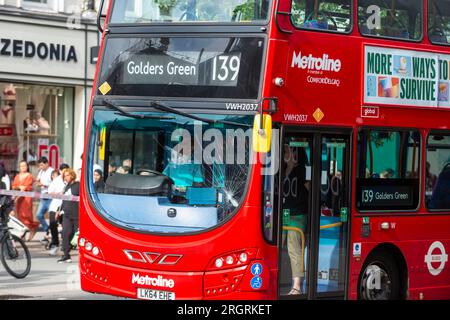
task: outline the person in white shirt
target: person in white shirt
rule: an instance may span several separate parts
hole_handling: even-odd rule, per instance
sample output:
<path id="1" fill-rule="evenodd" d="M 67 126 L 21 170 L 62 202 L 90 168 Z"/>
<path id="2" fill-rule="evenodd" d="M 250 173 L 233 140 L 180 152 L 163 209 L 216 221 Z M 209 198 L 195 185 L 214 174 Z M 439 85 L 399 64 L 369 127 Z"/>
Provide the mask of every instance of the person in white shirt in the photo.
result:
<path id="1" fill-rule="evenodd" d="M 10 178 L 6 170 L 5 166 L 3 162 L 0 162 L 0 165 L 4 170 L 3 176 L 0 176 L 0 181 L 1 181 L 5 184 L 6 188 L 6 190 L 10 190 L 11 186 Z"/>
<path id="2" fill-rule="evenodd" d="M 57 212 L 59 211 L 62 204 L 62 200 L 58 199 L 52 199 L 49 208 L 49 215 L 50 223 L 49 228 L 51 235 L 50 251 L 49 252 L 50 255 L 56 255 L 59 245 L 58 221 Z M 58 171 L 56 170 L 52 172 L 52 181 L 48 188 L 48 193 L 51 195 L 62 195 L 65 187 L 65 184 L 62 178 L 62 172 L 70 167 L 66 164 L 61 164 Z"/>
<path id="3" fill-rule="evenodd" d="M 41 157 L 38 161 L 39 166 L 39 170 L 36 182 L 37 187 L 39 187 L 42 194 L 48 193 L 48 188 L 51 182 L 51 176 L 54 169 L 50 166 L 47 157 Z M 44 231 L 48 234 L 48 225 L 45 219 L 45 214 L 48 210 L 52 199 L 45 199 L 41 198 L 39 206 L 37 210 L 37 217 Z"/>

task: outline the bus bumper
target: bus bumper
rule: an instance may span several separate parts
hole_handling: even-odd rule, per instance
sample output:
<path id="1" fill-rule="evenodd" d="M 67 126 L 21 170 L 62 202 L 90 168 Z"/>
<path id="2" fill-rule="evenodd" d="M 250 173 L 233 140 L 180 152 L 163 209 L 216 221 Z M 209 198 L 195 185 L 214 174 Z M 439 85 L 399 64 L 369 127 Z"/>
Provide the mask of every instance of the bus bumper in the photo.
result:
<path id="1" fill-rule="evenodd" d="M 270 299 L 266 284 L 258 290 L 251 290 L 246 284 L 251 282 L 252 275 L 248 266 L 225 270 L 221 272 L 174 272 L 151 270 L 109 263 L 87 254 L 81 254 L 79 260 L 81 287 L 84 291 L 138 299 L 164 300 L 169 299 L 198 300 L 202 299 L 211 300 L 253 300 Z M 211 286 L 211 283 L 215 283 L 215 279 L 226 277 L 230 278 L 230 290 L 233 283 L 233 290 L 227 291 L 225 286 L 217 287 Z M 263 276 L 263 282 L 268 284 L 268 272 L 267 276 Z"/>

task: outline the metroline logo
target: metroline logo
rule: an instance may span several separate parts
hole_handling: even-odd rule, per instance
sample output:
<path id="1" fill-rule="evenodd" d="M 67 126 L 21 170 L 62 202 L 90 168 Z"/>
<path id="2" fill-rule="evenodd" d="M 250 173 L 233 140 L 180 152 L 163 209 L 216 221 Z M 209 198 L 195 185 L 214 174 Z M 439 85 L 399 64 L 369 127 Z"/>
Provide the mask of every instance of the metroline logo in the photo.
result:
<path id="1" fill-rule="evenodd" d="M 142 276 L 141 277 L 139 273 L 137 274 L 133 273 L 132 278 L 132 284 L 147 285 L 149 285 L 157 287 L 164 287 L 173 288 L 175 283 L 173 279 L 166 279 L 159 275 L 156 278 L 152 277 L 147 276 L 149 275 Z"/>
<path id="2" fill-rule="evenodd" d="M 304 69 L 321 71 L 325 71 L 340 72 L 342 64 L 340 59 L 330 59 L 328 54 L 324 53 L 321 57 L 314 57 L 311 53 L 309 56 L 303 55 L 299 51 L 298 56 L 294 50 L 293 54 L 291 66 L 293 69 L 296 65 L 297 68 Z"/>

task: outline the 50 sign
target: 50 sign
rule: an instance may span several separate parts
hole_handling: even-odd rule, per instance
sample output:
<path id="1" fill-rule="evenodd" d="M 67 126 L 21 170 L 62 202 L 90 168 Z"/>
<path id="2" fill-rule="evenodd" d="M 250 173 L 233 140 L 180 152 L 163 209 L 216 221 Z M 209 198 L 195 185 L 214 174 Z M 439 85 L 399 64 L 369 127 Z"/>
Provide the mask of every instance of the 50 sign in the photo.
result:
<path id="1" fill-rule="evenodd" d="M 48 158 L 49 164 L 52 168 L 58 168 L 59 166 L 59 159 L 60 151 L 58 146 L 54 144 L 53 144 L 49 146 L 46 144 L 42 144 L 38 145 L 38 157 L 46 156 Z"/>
<path id="2" fill-rule="evenodd" d="M 220 85 L 235 86 L 237 83 L 241 62 L 241 53 L 234 53 L 236 54 L 224 55 L 219 55 L 214 57 L 212 61 L 212 75 L 211 80 L 212 84 L 216 83 L 220 83 Z"/>

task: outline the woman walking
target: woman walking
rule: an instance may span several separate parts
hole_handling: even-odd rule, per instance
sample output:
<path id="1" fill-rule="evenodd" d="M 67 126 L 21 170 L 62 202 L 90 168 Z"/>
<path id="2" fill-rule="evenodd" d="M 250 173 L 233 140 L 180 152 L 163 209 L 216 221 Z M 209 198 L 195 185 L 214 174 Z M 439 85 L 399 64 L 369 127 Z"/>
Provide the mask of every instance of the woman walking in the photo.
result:
<path id="1" fill-rule="evenodd" d="M 37 229 L 39 225 L 39 222 L 34 220 L 32 208 L 32 197 L 17 197 L 15 205 L 19 220 L 23 223 L 30 229 L 30 233 L 28 241 L 31 241 L 36 233 Z M 29 170 L 28 165 L 26 161 L 21 161 L 19 165 L 19 173 L 15 177 L 12 186 L 12 190 L 25 191 L 31 191 L 33 184 L 33 177 Z"/>

